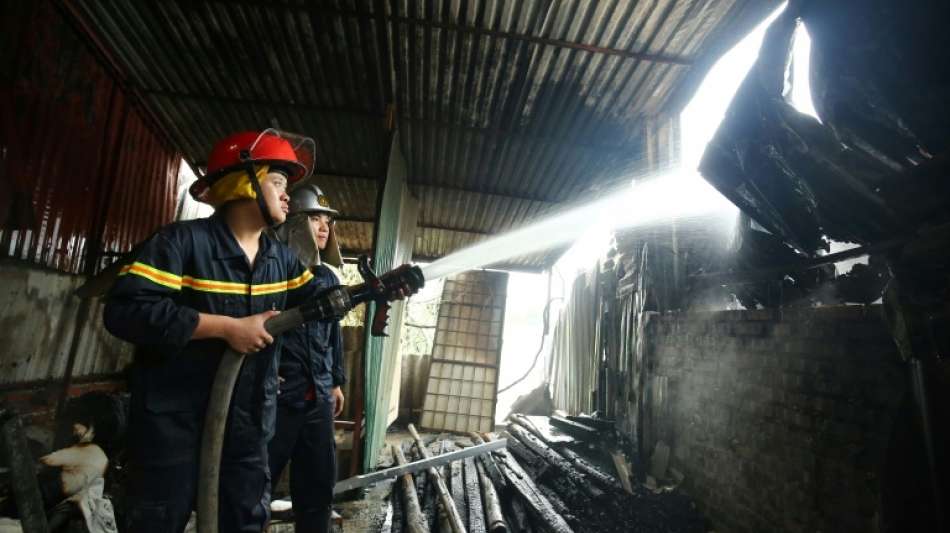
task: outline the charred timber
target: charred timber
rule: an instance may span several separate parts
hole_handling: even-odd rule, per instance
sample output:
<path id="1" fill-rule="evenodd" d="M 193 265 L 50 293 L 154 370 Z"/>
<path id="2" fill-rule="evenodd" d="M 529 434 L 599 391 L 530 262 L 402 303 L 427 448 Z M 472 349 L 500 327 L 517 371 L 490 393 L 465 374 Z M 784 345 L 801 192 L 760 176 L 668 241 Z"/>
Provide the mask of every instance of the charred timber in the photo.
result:
<path id="1" fill-rule="evenodd" d="M 510 503 L 510 520 L 508 520 L 511 532 L 524 533 L 531 533 L 533 532 L 526 508 L 526 505 L 518 498 L 511 498 Z"/>
<path id="2" fill-rule="evenodd" d="M 435 487 L 443 510 L 447 517 L 453 533 L 465 533 L 465 528 L 458 511 L 439 471 L 435 468 L 429 468 L 428 472 L 430 480 Z M 417 448 L 422 455 L 426 458 L 432 457 L 415 428 L 413 424 L 409 424 L 408 429 L 416 443 Z"/>
<path id="3" fill-rule="evenodd" d="M 500 470 L 490 454 L 486 454 L 478 457 L 478 459 L 495 488 L 499 493 L 505 493 L 508 488 L 507 483 Z M 476 444 L 482 444 L 486 442 L 479 434 L 471 431 L 470 435 Z"/>
<path id="4" fill-rule="evenodd" d="M 0 447 L 8 465 L 12 491 L 22 526 L 24 531 L 31 533 L 45 533 L 49 530 L 43 501 L 34 467 L 35 463 L 30 453 L 20 418 L 12 413 L 0 413 Z"/>
<path id="5" fill-rule="evenodd" d="M 558 429 L 576 438 L 587 441 L 595 441 L 601 439 L 601 432 L 597 429 L 587 425 L 583 424 L 558 416 L 551 416 L 550 423 Z"/>
<path id="6" fill-rule="evenodd" d="M 509 440 L 509 444 L 507 448 L 516 459 L 537 478 L 544 476 L 551 467 L 544 459 L 539 456 L 517 439 L 513 438 Z"/>
<path id="7" fill-rule="evenodd" d="M 500 450 L 497 454 L 499 467 L 508 481 L 510 487 L 519 497 L 534 520 L 545 530 L 554 533 L 569 533 L 573 531 L 560 514 L 556 512 L 549 501 L 533 482 L 531 478 L 511 455 L 507 450 Z"/>
<path id="8" fill-rule="evenodd" d="M 468 515 L 470 510 L 466 500 L 466 495 L 463 474 L 464 463 L 460 461 L 455 461 L 448 465 L 450 472 L 450 488 L 453 500 L 456 508 L 459 512 L 463 524 L 469 524 L 469 519 Z M 467 530 L 470 527 L 466 526 Z"/>
<path id="9" fill-rule="evenodd" d="M 429 531 L 427 520 L 422 512 L 417 496 L 415 483 L 412 474 L 405 474 L 400 477 L 400 485 L 402 489 L 403 497 L 403 506 L 405 517 L 405 530 L 408 533 L 428 533 Z M 407 461 L 400 446 L 393 446 L 396 463 L 400 465 L 407 464 Z"/>
<path id="10" fill-rule="evenodd" d="M 565 417 L 568 420 L 598 429 L 603 430 L 613 430 L 615 427 L 615 421 L 613 420 L 598 418 L 586 415 L 569 415 Z"/>
<path id="11" fill-rule="evenodd" d="M 563 457 L 539 439 L 517 424 L 509 425 L 508 431 L 511 435 L 535 454 L 556 469 L 559 475 L 559 484 L 567 485 L 567 489 L 579 489 L 594 499 L 602 497 L 605 492 L 593 484 L 585 482 L 584 473 L 575 467 L 573 463 Z M 514 450 L 511 441 L 509 445 Z"/>
<path id="12" fill-rule="evenodd" d="M 437 515 L 438 515 L 436 500 L 437 500 L 436 492 L 426 470 L 426 475 L 420 475 L 415 478 L 416 489 L 422 512 L 425 518 L 428 528 L 432 531 L 438 531 Z M 415 459 L 424 459 L 423 454 L 413 445 L 411 449 L 415 450 Z"/>
<path id="13" fill-rule="evenodd" d="M 574 465 L 577 469 L 585 474 L 589 478 L 595 481 L 606 488 L 617 489 L 621 488 L 620 483 L 617 479 L 601 471 L 585 460 L 572 450 L 566 448 L 559 451 L 561 454 Z"/>
<path id="14" fill-rule="evenodd" d="M 463 493 L 466 500 L 465 506 L 468 513 L 468 529 L 469 533 L 486 533 L 487 531 L 483 500 L 476 460 L 472 458 L 468 458 L 462 464 L 464 489 Z"/>
<path id="15" fill-rule="evenodd" d="M 452 522 L 452 517 L 448 506 L 446 506 L 440 492 L 438 501 L 439 505 L 438 520 L 439 518 L 439 531 L 444 532 L 455 531 L 456 527 Z M 448 494 L 450 499 L 452 496 L 448 484 L 444 481 L 450 477 L 449 465 L 437 468 L 445 487 L 449 490 Z M 444 453 L 443 444 L 434 444 L 430 446 L 430 452 L 437 454 Z M 464 529 L 465 523 L 461 516 L 461 510 L 455 506 L 453 501 L 452 507 L 459 511 L 459 523 Z"/>
<path id="16" fill-rule="evenodd" d="M 475 464 L 477 478 L 480 482 L 481 488 L 481 502 L 484 509 L 484 514 L 488 533 L 507 533 L 508 527 L 503 514 L 501 504 L 496 490 L 492 481 L 483 466 L 480 462 Z M 471 509 L 473 514 L 475 509 Z"/>
<path id="17" fill-rule="evenodd" d="M 573 437 L 563 434 L 556 435 L 539 427 L 530 417 L 520 414 L 515 414 L 508 417 L 513 421 L 523 426 L 540 439 L 552 447 L 558 447 L 575 442 Z"/>

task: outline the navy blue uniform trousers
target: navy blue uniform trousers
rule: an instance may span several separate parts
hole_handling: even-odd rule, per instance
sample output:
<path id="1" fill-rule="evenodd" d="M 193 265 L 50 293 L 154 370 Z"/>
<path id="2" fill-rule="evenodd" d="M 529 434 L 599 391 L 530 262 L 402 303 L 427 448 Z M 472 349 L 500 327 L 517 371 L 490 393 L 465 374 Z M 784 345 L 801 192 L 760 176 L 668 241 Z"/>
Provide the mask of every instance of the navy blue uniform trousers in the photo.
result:
<path id="1" fill-rule="evenodd" d="M 333 425 L 333 399 L 328 396 L 318 396 L 316 400 L 310 400 L 297 407 L 278 403 L 275 435 L 269 445 L 269 464 L 275 480 L 279 479 L 289 460 L 291 464 L 290 481 L 296 533 L 325 532 L 329 530 L 333 492 L 336 476 L 336 454 Z"/>

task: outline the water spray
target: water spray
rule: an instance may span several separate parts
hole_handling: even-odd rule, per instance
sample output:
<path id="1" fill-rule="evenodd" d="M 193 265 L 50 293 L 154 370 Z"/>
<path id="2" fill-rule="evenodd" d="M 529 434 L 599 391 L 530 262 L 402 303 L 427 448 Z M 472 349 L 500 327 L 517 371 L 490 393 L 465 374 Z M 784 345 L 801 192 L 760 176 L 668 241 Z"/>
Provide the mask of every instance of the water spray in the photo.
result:
<path id="1" fill-rule="evenodd" d="M 423 267 L 422 272 L 427 281 L 488 265 L 496 264 L 507 259 L 539 252 L 574 242 L 585 235 L 593 225 L 598 224 L 613 230 L 647 225 L 658 221 L 692 217 L 705 213 L 722 210 L 735 211 L 735 207 L 694 173 L 674 172 L 657 172 L 640 179 L 632 185 L 616 189 L 589 203 L 568 208 L 526 226 L 483 241 L 453 253 Z"/>

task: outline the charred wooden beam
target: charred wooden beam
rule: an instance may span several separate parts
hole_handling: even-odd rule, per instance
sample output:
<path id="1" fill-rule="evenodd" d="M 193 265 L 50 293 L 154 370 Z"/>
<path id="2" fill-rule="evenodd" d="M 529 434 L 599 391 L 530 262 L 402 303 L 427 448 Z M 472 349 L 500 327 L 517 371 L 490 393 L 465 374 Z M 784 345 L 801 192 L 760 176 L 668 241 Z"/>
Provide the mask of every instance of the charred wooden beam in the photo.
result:
<path id="1" fill-rule="evenodd" d="M 488 533 L 507 533 L 508 527 L 503 515 L 502 508 L 497 492 L 492 481 L 481 462 L 474 464 L 477 472 L 476 474 L 481 486 L 481 500 L 484 511 L 485 522 Z M 472 513 L 475 512 L 473 508 Z"/>
<path id="2" fill-rule="evenodd" d="M 523 426 L 540 439 L 552 447 L 558 447 L 575 442 L 574 438 L 565 434 L 555 434 L 550 431 L 551 426 L 550 422 L 546 420 L 545 427 L 534 421 L 538 419 L 548 419 L 545 417 L 532 417 L 520 414 L 514 414 L 509 417 L 509 419 Z"/>
<path id="3" fill-rule="evenodd" d="M 509 444 L 507 448 L 513 456 L 518 460 L 520 464 L 532 473 L 535 477 L 539 478 L 546 474 L 551 465 L 535 453 L 521 442 L 513 438 L 509 440 Z"/>
<path id="4" fill-rule="evenodd" d="M 442 499 L 440 493 L 438 501 L 438 515 L 439 531 L 452 532 L 454 529 L 450 512 Z M 444 441 L 442 442 L 434 443 L 430 445 L 430 451 L 434 454 L 440 454 L 444 452 Z M 450 476 L 450 470 L 448 465 L 437 468 L 444 483 Z M 464 519 L 461 518 L 461 510 L 455 505 L 453 500 L 453 506 L 459 513 L 460 524 L 465 527 Z M 449 490 L 449 497 L 452 498 L 451 491 Z M 449 488 L 447 483 L 445 488 Z"/>
<path id="5" fill-rule="evenodd" d="M 559 452 L 579 470 L 591 479 L 599 483 L 603 486 L 609 488 L 620 488 L 620 482 L 612 476 L 603 472 L 582 458 L 575 452 L 565 447 Z"/>
<path id="6" fill-rule="evenodd" d="M 402 489 L 405 519 L 405 530 L 409 533 L 428 533 L 429 529 L 425 516 L 422 512 L 417 495 L 415 483 L 412 474 L 407 473 L 402 475 L 400 479 L 400 485 Z M 403 465 L 408 463 L 400 446 L 393 446 L 395 459 L 397 464 Z"/>
<path id="7" fill-rule="evenodd" d="M 528 511 L 542 528 L 553 533 L 572 533 L 572 529 L 565 521 L 562 516 L 555 511 L 549 501 L 533 482 L 531 478 L 511 455 L 507 450 L 499 450 L 496 455 L 500 469 L 508 481 L 510 487 L 518 495 Z"/>
<path id="8" fill-rule="evenodd" d="M 490 454 L 479 456 L 479 461 L 484 468 L 485 472 L 489 477 L 497 492 L 506 492 L 508 488 L 507 483 L 504 477 Z M 479 434 L 472 432 L 470 435 L 476 444 L 484 444 L 485 441 Z"/>
<path id="9" fill-rule="evenodd" d="M 530 522 L 525 504 L 518 498 L 512 498 L 510 501 L 510 518 L 509 522 L 511 531 L 518 533 L 532 533 L 533 529 Z"/>
<path id="10" fill-rule="evenodd" d="M 4 420 L 0 420 L 0 446 L 10 470 L 9 474 L 12 487 L 12 491 L 24 533 L 47 533 L 49 530 L 43 502 L 34 467 L 35 462 L 30 454 L 20 418 L 14 414 L 2 413 Z"/>
<path id="11" fill-rule="evenodd" d="M 428 472 L 431 482 L 435 485 L 437 493 L 443 509 L 448 518 L 453 533 L 465 533 L 465 527 L 439 471 L 435 468 L 429 468 Z M 408 429 L 414 440 L 420 453 L 426 458 L 430 458 L 431 454 L 426 447 L 413 424 L 409 424 Z"/>
<path id="12" fill-rule="evenodd" d="M 600 498 L 605 492 L 593 484 L 584 482 L 584 476 L 582 472 L 575 468 L 573 463 L 564 458 L 538 438 L 517 424 L 513 424 L 508 427 L 508 432 L 519 442 L 523 444 L 535 454 L 556 469 L 559 475 L 560 480 L 564 485 L 571 486 L 582 491 L 592 498 Z M 514 442 L 509 441 L 509 447 L 515 450 Z"/>
<path id="13" fill-rule="evenodd" d="M 618 477 L 625 491 L 631 494 L 634 494 L 630 471 L 630 467 L 623 452 L 614 452 L 611 454 L 615 467 L 618 472 Z"/>
<path id="14" fill-rule="evenodd" d="M 437 520 L 438 514 L 436 501 L 437 497 L 433 487 L 427 471 L 425 475 L 416 476 L 415 480 L 417 495 L 420 502 L 422 512 L 425 517 L 427 525 L 431 531 L 437 531 L 438 525 Z M 415 451 L 414 457 L 417 459 L 424 459 L 422 453 L 413 445 L 410 449 Z"/>
<path id="15" fill-rule="evenodd" d="M 587 415 L 567 415 L 565 418 L 571 421 L 602 430 L 613 430 L 615 427 L 615 421 L 613 420 L 598 418 Z"/>
<path id="16" fill-rule="evenodd" d="M 571 510 L 555 490 L 541 483 L 538 487 L 540 491 L 544 494 L 551 504 L 553 509 L 570 525 L 577 528 L 579 525 L 576 518 Z"/>
<path id="17" fill-rule="evenodd" d="M 462 463 L 464 489 L 463 490 L 466 499 L 465 506 L 468 512 L 468 529 L 469 533 L 486 533 L 487 531 L 482 492 L 480 489 L 480 481 L 475 459 L 467 459 Z"/>
<path id="18" fill-rule="evenodd" d="M 588 441 L 601 439 L 601 435 L 600 431 L 592 427 L 557 416 L 550 417 L 551 424 L 560 430 L 579 439 Z"/>
<path id="19" fill-rule="evenodd" d="M 448 465 L 450 472 L 450 482 L 449 486 L 456 509 L 458 510 L 463 524 L 469 524 L 469 515 L 470 510 L 467 504 L 465 490 L 465 485 L 463 481 L 463 472 L 464 464 L 460 461 L 455 461 Z"/>

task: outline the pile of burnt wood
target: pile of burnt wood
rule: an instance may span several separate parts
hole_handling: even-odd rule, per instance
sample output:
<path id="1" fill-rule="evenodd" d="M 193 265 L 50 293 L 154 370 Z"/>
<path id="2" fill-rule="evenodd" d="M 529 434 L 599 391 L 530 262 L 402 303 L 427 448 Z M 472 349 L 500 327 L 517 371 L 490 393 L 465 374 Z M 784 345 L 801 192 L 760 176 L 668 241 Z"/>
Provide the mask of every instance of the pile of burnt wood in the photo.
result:
<path id="1" fill-rule="evenodd" d="M 507 439 L 506 447 L 398 479 L 391 496 L 392 515 L 383 529 L 387 532 L 495 533 L 502 532 L 613 532 L 705 532 L 704 521 L 690 500 L 678 490 L 651 490 L 636 482 L 629 473 L 630 467 L 621 453 L 610 454 L 607 442 L 613 442 L 613 422 L 586 417 L 552 417 L 511 415 L 506 431 L 499 434 L 442 435 L 423 440 L 410 425 L 414 439 L 393 447 L 394 462 L 399 464 L 447 453 L 499 439 Z"/>

